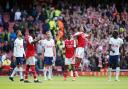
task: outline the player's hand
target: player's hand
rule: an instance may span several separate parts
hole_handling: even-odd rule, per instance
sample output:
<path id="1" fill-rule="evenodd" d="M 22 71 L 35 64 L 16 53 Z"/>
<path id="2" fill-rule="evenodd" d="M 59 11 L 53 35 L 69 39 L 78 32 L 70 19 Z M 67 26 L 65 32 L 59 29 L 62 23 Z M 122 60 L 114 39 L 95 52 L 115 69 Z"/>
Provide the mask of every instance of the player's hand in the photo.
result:
<path id="1" fill-rule="evenodd" d="M 14 55 L 13 58 L 14 62 L 16 59 L 16 57 Z"/>
<path id="2" fill-rule="evenodd" d="M 44 55 L 41 56 L 42 60 L 44 60 Z"/>

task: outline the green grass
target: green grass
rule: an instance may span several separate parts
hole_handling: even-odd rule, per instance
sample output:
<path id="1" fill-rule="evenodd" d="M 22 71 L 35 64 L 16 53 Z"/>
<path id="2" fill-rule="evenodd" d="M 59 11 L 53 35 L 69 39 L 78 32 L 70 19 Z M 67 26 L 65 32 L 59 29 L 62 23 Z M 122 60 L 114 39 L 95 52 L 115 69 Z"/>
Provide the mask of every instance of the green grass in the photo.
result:
<path id="1" fill-rule="evenodd" d="M 27 84 L 23 82 L 20 82 L 18 77 L 15 77 L 15 81 L 13 82 L 12 83 L 9 79 L 8 81 L 8 77 L 0 77 L 0 89 L 128 89 L 128 77 L 120 77 L 120 80 L 122 80 L 118 82 L 114 81 L 114 77 L 112 80 L 113 81 L 108 82 L 110 81 L 107 81 L 106 77 L 81 77 L 77 78 L 77 80 L 76 81 L 72 81 L 71 78 L 68 78 L 67 81 L 63 81 L 63 77 L 59 77 L 61 76 L 57 77 L 54 77 L 52 81 L 42 81 L 44 82 L 39 84 L 35 83 L 37 84 L 33 83 Z M 43 80 L 43 77 L 40 77 L 40 80 Z M 33 79 L 31 76 L 30 80 L 33 81 Z"/>

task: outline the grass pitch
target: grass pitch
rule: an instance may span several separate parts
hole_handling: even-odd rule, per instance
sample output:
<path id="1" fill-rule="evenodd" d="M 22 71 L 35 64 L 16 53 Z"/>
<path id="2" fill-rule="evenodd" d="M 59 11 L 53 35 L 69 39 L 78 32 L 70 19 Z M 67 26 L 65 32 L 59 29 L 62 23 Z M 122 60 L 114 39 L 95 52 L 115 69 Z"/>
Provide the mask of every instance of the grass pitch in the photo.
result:
<path id="1" fill-rule="evenodd" d="M 61 76 L 55 76 L 52 81 L 43 81 L 43 77 L 39 77 L 40 80 L 42 80 L 42 83 L 31 83 L 27 84 L 23 82 L 20 82 L 18 77 L 14 77 L 14 80 L 16 81 L 12 82 L 10 81 L 6 75 L 6 77 L 0 76 L 0 89 L 128 89 L 128 77 L 120 77 L 120 80 L 122 81 L 116 82 L 118 81 L 114 81 L 114 77 L 113 76 L 112 81 L 107 81 L 107 78 L 105 77 L 89 77 L 85 76 L 77 78 L 77 80 L 76 81 L 72 81 L 72 80 L 70 77 L 66 80 L 68 81 L 63 81 L 63 77 Z M 34 78 L 30 77 L 30 80 L 33 81 L 33 79 Z"/>

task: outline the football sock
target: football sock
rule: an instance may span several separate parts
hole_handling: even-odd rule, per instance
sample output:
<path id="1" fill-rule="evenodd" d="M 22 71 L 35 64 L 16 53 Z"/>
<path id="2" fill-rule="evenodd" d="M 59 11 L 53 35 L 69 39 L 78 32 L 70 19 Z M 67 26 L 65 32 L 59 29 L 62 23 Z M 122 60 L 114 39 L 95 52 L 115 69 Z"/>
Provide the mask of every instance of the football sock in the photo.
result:
<path id="1" fill-rule="evenodd" d="M 48 71 L 46 67 L 44 67 L 44 79 L 47 80 L 47 71 Z"/>
<path id="2" fill-rule="evenodd" d="M 28 74 L 30 66 L 28 65 L 27 64 L 25 71 L 25 80 L 28 80 Z"/>
<path id="3" fill-rule="evenodd" d="M 118 80 L 119 79 L 120 69 L 118 66 L 116 69 L 116 80 Z"/>
<path id="4" fill-rule="evenodd" d="M 112 73 L 111 75 L 112 68 L 108 68 L 108 79 L 111 80 L 111 77 Z"/>
<path id="5" fill-rule="evenodd" d="M 23 79 L 23 68 L 21 66 L 19 69 L 20 77 L 20 79 Z"/>
<path id="6" fill-rule="evenodd" d="M 52 75 L 51 71 L 52 73 L 51 68 L 52 67 L 49 67 L 48 70 L 48 79 L 51 79 L 51 73 Z"/>
<path id="7" fill-rule="evenodd" d="M 14 76 L 17 72 L 19 70 L 18 67 L 15 67 L 10 77 L 14 77 Z"/>
<path id="8" fill-rule="evenodd" d="M 37 74 L 35 69 L 35 65 L 32 65 L 30 66 L 33 74 L 34 80 L 37 80 Z"/>

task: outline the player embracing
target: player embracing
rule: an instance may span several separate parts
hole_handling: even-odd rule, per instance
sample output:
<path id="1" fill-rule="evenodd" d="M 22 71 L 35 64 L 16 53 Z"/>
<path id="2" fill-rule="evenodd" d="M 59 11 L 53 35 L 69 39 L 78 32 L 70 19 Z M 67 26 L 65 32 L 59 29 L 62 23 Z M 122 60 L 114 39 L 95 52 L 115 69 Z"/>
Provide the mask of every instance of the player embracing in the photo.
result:
<path id="1" fill-rule="evenodd" d="M 119 65 L 120 59 L 119 61 L 120 57 L 120 50 L 123 49 L 123 57 L 124 55 L 124 48 L 123 44 L 124 44 L 122 39 L 118 37 L 118 32 L 116 31 L 114 31 L 111 38 L 110 37 L 109 44 L 109 61 L 108 76 L 110 82 L 111 80 L 111 74 L 112 68 L 116 68 L 116 79 L 114 80 L 119 81 L 119 77 L 120 69 Z"/>
<path id="2" fill-rule="evenodd" d="M 76 44 L 75 40 L 71 38 L 71 34 L 69 33 L 66 40 L 64 42 L 65 58 L 65 64 L 63 76 L 64 76 L 64 80 L 68 79 L 67 78 L 68 70 L 69 66 L 71 66 L 71 70 L 73 71 L 73 75 L 72 80 L 74 81 L 76 79 L 75 70 L 75 52 Z"/>
<path id="3" fill-rule="evenodd" d="M 48 80 L 46 79 L 51 80 L 52 80 L 52 69 L 53 61 L 55 61 L 56 57 L 56 52 L 55 43 L 51 36 L 51 35 L 50 31 L 47 31 L 46 34 L 46 39 L 42 40 L 41 41 L 42 46 L 43 48 L 42 57 L 44 61 L 44 80 Z M 48 73 L 48 78 L 47 75 L 47 71 Z"/>
<path id="4" fill-rule="evenodd" d="M 75 57 L 76 63 L 75 64 L 76 68 L 75 66 L 76 70 L 76 74 L 78 77 L 78 73 L 77 72 L 81 62 L 84 57 L 84 53 L 85 49 L 84 49 L 87 43 L 87 39 L 88 35 L 84 33 L 84 29 L 81 27 L 79 27 L 78 32 L 73 35 L 75 37 L 77 37 L 77 45 Z"/>
<path id="5" fill-rule="evenodd" d="M 33 30 L 29 30 L 29 32 L 27 36 L 26 37 L 26 41 L 27 45 L 26 50 L 26 64 L 25 73 L 25 77 L 24 82 L 26 83 L 30 83 L 30 80 L 29 82 L 28 77 L 29 70 L 30 68 L 33 75 L 35 84 L 36 83 L 40 83 L 40 82 L 37 78 L 37 74 L 35 68 L 35 43 L 39 41 L 40 40 L 42 39 L 38 38 L 40 39 L 33 39 Z"/>

